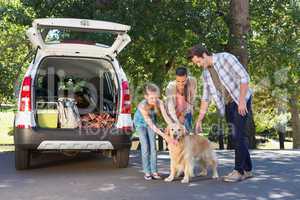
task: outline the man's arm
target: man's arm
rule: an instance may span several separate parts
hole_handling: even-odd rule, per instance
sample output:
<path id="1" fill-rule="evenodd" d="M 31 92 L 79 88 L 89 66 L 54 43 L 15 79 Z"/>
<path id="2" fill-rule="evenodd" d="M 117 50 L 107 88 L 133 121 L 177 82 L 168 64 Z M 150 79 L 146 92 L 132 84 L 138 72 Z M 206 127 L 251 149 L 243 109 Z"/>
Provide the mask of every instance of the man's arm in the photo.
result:
<path id="1" fill-rule="evenodd" d="M 246 99 L 245 99 L 248 89 L 249 88 L 248 83 L 241 83 L 240 86 L 240 93 L 238 107 L 238 111 L 240 115 L 245 116 L 248 112 L 246 103 Z"/>
<path id="2" fill-rule="evenodd" d="M 197 80 L 193 77 L 191 77 L 191 88 L 192 86 L 191 91 L 191 101 L 190 103 L 192 107 L 192 110 L 194 110 L 194 106 L 197 93 Z"/>
<path id="3" fill-rule="evenodd" d="M 203 120 L 208 109 L 209 103 L 209 102 L 205 100 L 201 100 L 200 109 L 199 114 L 199 118 L 197 119 L 200 119 L 202 121 Z"/>
<path id="4" fill-rule="evenodd" d="M 208 109 L 208 108 L 210 101 L 210 96 L 207 82 L 205 77 L 203 77 L 203 93 L 201 101 L 199 114 L 198 117 L 195 128 L 195 132 L 198 133 L 198 132 L 202 132 L 202 122 Z"/>
<path id="5" fill-rule="evenodd" d="M 205 100 L 201 100 L 200 109 L 198 117 L 195 128 L 195 133 L 201 132 L 200 133 L 203 131 L 202 128 L 202 122 L 204 118 L 208 108 L 209 104 L 209 102 Z"/>
<path id="6" fill-rule="evenodd" d="M 229 63 L 231 67 L 230 69 L 232 69 L 240 78 L 240 93 L 238 105 L 238 111 L 240 115 L 245 116 L 248 112 L 246 102 L 245 96 L 246 97 L 249 86 L 250 79 L 249 75 L 243 66 L 234 55 L 230 54 L 226 54 L 225 59 L 226 63 Z"/>

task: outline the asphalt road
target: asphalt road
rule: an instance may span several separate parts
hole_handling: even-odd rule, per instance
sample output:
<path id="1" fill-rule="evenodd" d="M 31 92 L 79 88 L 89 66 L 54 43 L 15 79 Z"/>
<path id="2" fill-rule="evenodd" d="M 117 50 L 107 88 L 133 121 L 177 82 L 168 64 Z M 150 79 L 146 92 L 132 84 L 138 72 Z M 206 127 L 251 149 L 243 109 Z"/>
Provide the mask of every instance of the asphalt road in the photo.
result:
<path id="1" fill-rule="evenodd" d="M 255 171 L 255 177 L 239 183 L 225 183 L 220 180 L 213 180 L 209 177 L 195 177 L 190 184 L 183 184 L 178 180 L 171 183 L 167 183 L 161 180 L 145 181 L 141 172 L 141 165 L 139 152 L 133 151 L 130 158 L 130 166 L 125 169 L 114 169 L 110 159 L 99 157 L 89 154 L 84 154 L 72 159 L 67 158 L 61 155 L 51 154 L 45 155 L 35 158 L 34 168 L 26 171 L 16 171 L 14 167 L 14 152 L 0 153 L 0 199 L 14 200 L 18 199 L 23 200 L 68 200 L 66 199 L 79 200 L 91 199 L 100 200 L 118 200 L 165 199 L 177 200 L 194 199 L 224 200 L 253 199 L 259 200 L 272 199 L 300 199 L 300 151 L 264 151 L 258 150 L 251 153 L 254 161 Z M 218 151 L 219 164 L 219 174 L 224 175 L 232 169 L 233 161 L 233 151 Z M 158 158 L 158 163 L 159 171 L 166 177 L 169 171 L 169 157 L 167 152 L 160 152 Z"/>

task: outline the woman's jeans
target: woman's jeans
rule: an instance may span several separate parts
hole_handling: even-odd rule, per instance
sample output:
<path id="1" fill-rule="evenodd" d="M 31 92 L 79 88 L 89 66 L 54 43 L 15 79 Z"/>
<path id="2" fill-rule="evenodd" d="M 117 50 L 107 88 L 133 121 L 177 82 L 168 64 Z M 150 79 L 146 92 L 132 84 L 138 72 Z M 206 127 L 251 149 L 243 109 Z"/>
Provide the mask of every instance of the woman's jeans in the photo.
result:
<path id="1" fill-rule="evenodd" d="M 142 164 L 144 173 L 156 173 L 157 171 L 157 161 L 156 142 L 156 135 L 154 131 L 151 128 L 147 127 L 137 127 L 137 131 L 139 132 L 139 138 L 141 146 L 141 148 Z"/>
<path id="2" fill-rule="evenodd" d="M 184 125 L 188 132 L 188 133 L 192 132 L 192 114 L 193 113 L 189 112 L 185 114 L 185 118 Z"/>

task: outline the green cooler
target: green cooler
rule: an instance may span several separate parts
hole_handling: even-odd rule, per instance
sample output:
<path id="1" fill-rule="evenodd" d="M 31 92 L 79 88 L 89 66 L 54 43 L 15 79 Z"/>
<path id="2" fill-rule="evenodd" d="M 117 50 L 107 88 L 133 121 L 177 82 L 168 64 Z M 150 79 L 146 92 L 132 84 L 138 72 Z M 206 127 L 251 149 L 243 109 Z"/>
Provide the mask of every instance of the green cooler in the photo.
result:
<path id="1" fill-rule="evenodd" d="M 37 102 L 37 112 L 38 126 L 42 128 L 58 128 L 58 114 L 57 103 L 55 102 Z"/>

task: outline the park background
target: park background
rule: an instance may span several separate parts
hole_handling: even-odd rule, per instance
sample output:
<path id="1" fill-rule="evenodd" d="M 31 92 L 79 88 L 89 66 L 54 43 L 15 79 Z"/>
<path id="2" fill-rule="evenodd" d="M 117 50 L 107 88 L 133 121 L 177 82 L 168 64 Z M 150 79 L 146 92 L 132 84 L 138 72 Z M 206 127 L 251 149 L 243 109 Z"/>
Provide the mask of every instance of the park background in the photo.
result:
<path id="1" fill-rule="evenodd" d="M 237 56 L 251 76 L 251 86 L 254 90 L 253 107 L 253 120 L 249 121 L 248 131 L 251 148 L 267 149 L 292 148 L 300 148 L 300 121 L 299 117 L 300 101 L 300 39 L 299 35 L 300 15 L 300 2 L 295 0 L 251 0 L 248 7 L 248 0 L 187 0 L 183 1 L 161 0 L 66 0 L 62 1 L 48 0 L 0 0 L 0 129 L 0 148 L 4 150 L 11 148 L 6 144 L 13 144 L 13 123 L 16 106 L 15 92 L 23 75 L 27 68 L 32 57 L 30 53 L 32 49 L 25 35 L 25 31 L 31 26 L 32 20 L 36 18 L 57 17 L 83 18 L 87 19 L 104 20 L 130 25 L 131 29 L 129 33 L 132 41 L 118 57 L 129 79 L 132 97 L 132 112 L 134 112 L 137 104 L 142 98 L 141 89 L 145 82 L 150 81 L 156 83 L 162 90 L 163 97 L 167 83 L 175 78 L 175 68 L 182 65 L 187 66 L 191 74 L 198 79 L 198 90 L 197 105 L 202 93 L 201 69 L 190 64 L 186 59 L 186 52 L 189 47 L 199 43 L 204 44 L 211 52 L 219 52 L 228 51 Z M 225 121 L 217 114 L 215 106 L 211 106 L 205 121 L 205 134 L 217 143 L 220 135 L 224 135 L 224 143 L 227 148 L 226 126 Z M 196 105 L 196 116 L 199 109 Z M 279 145 L 279 137 L 283 143 Z"/>

